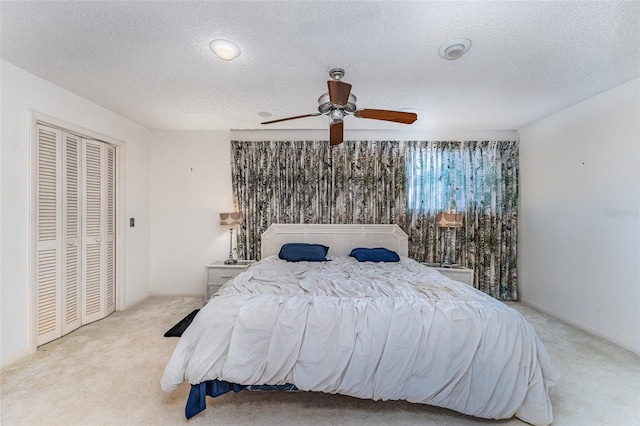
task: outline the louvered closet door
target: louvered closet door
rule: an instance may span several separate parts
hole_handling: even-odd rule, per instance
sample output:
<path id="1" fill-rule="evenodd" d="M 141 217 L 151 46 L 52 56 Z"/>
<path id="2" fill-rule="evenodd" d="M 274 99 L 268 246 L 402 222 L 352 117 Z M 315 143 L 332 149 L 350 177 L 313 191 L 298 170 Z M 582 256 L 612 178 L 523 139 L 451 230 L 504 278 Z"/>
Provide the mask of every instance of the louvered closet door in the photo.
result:
<path id="1" fill-rule="evenodd" d="M 86 324 L 102 318 L 106 315 L 106 293 L 105 289 L 106 273 L 106 245 L 107 241 L 105 229 L 106 223 L 107 190 L 106 179 L 106 145 L 99 142 L 83 139 L 83 176 L 84 180 L 83 203 L 84 222 L 83 231 L 83 248 L 84 268 L 83 272 L 82 323 Z"/>
<path id="2" fill-rule="evenodd" d="M 115 250 L 117 150 L 114 146 L 84 138 L 45 125 L 37 124 L 36 203 L 36 289 L 37 345 L 41 345 L 68 333 L 85 324 L 104 318 L 115 310 L 115 286 L 116 254 Z"/>
<path id="3" fill-rule="evenodd" d="M 60 176 L 61 172 L 61 157 L 62 147 L 60 131 L 41 125 L 37 125 L 37 159 L 36 218 L 37 250 L 36 257 L 36 290 L 37 344 L 40 345 L 61 336 L 61 294 L 60 290 L 61 276 L 60 262 L 62 237 L 61 226 L 61 192 L 62 188 Z"/>
<path id="4" fill-rule="evenodd" d="M 116 261 L 115 241 L 116 231 L 116 148 L 110 145 L 91 140 L 83 139 L 83 179 L 84 183 L 83 200 L 83 252 L 82 323 L 85 324 L 105 317 L 115 311 L 115 283 Z"/>
<path id="5" fill-rule="evenodd" d="M 80 137 L 63 132 L 63 166 L 62 171 L 63 189 L 62 193 L 63 211 L 62 226 L 63 224 L 62 265 L 62 335 L 66 334 L 81 326 L 81 301 L 82 259 L 81 254 L 82 250 L 81 239 L 81 197 L 80 182 L 82 142 Z"/>
<path id="6" fill-rule="evenodd" d="M 106 258 L 106 308 L 105 317 L 115 311 L 115 283 L 116 261 L 116 254 L 115 247 L 116 241 L 115 237 L 116 223 L 116 148 L 107 144 L 106 149 L 107 164 L 106 171 L 107 210 L 106 215 L 106 233 L 107 237 Z"/>
<path id="7" fill-rule="evenodd" d="M 84 231 L 83 246 L 84 262 L 82 306 L 82 323 L 86 324 L 98 320 L 104 316 L 104 257 L 105 238 L 104 231 L 105 204 L 106 199 L 102 176 L 104 168 L 103 143 L 83 139 L 84 174 Z"/>

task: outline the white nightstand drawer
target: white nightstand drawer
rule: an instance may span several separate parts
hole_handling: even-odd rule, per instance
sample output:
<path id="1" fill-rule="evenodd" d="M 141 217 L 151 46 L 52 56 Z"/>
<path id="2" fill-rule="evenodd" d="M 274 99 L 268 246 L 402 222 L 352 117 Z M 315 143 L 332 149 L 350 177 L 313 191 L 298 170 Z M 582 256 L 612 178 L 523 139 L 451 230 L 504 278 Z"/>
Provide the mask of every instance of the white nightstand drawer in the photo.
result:
<path id="1" fill-rule="evenodd" d="M 466 284 L 473 285 L 473 271 L 469 270 L 447 269 L 443 270 L 439 269 L 442 274 L 454 280 L 462 282 Z"/>
<path id="2" fill-rule="evenodd" d="M 207 286 L 207 290 L 206 294 L 208 295 L 208 299 L 209 298 L 213 295 L 219 291 L 222 286 L 220 285 L 213 284 L 209 283 Z"/>
<path id="3" fill-rule="evenodd" d="M 474 284 L 474 277 L 473 270 L 471 269 L 460 266 L 443 267 L 439 264 L 422 263 L 425 265 L 435 269 L 444 275 L 451 279 L 473 286 Z"/>
<path id="4" fill-rule="evenodd" d="M 208 283 L 212 284 L 213 283 L 218 283 L 223 284 L 229 280 L 235 277 L 245 270 L 240 270 L 227 269 L 215 268 L 209 268 L 209 272 Z"/>
<path id="5" fill-rule="evenodd" d="M 248 261 L 242 260 L 234 264 L 226 264 L 222 261 L 212 263 L 205 266 L 205 300 L 207 301 L 227 282 L 246 270 L 254 261 Z"/>

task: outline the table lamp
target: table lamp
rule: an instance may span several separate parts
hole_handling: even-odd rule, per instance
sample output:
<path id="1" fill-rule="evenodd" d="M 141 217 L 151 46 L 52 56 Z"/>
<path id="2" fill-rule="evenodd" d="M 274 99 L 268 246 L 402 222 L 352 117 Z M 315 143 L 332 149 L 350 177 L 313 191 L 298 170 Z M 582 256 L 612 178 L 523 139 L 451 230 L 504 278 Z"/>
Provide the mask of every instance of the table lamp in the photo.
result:
<path id="1" fill-rule="evenodd" d="M 233 247 L 232 249 L 233 231 L 234 227 L 242 224 L 243 217 L 241 212 L 231 212 L 227 213 L 219 213 L 220 221 L 220 225 L 230 225 L 230 237 L 229 258 L 223 263 L 228 264 L 236 264 L 237 260 L 233 258 Z"/>
<path id="2" fill-rule="evenodd" d="M 457 228 L 462 227 L 463 223 L 463 214 L 459 213 L 439 213 L 436 217 L 436 222 L 438 227 L 443 228 L 448 228 L 448 232 L 451 237 L 451 249 L 448 254 L 448 258 L 446 265 L 456 265 L 453 262 L 455 256 L 454 256 L 453 252 L 455 251 L 456 243 L 456 232 L 451 233 L 451 228 Z M 441 264 L 445 266 L 445 262 Z"/>

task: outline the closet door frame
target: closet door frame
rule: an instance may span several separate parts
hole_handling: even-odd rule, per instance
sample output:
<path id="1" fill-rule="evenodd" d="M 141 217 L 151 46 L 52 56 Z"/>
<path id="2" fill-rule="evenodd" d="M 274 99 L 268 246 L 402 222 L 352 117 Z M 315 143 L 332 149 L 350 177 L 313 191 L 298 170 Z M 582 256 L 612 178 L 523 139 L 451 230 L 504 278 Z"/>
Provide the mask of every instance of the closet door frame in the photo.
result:
<path id="1" fill-rule="evenodd" d="M 96 132 L 30 109 L 30 126 L 29 145 L 30 165 L 29 176 L 30 180 L 29 189 L 30 208 L 29 213 L 29 261 L 30 275 L 29 289 L 30 309 L 29 316 L 30 320 L 29 329 L 30 354 L 37 350 L 37 275 L 36 264 L 38 243 L 37 238 L 37 168 L 38 155 L 37 150 L 38 124 L 40 124 L 69 132 L 81 137 L 105 142 L 115 147 L 116 164 L 115 177 L 115 189 L 116 235 L 115 239 L 116 261 L 115 275 L 116 285 L 115 311 L 125 309 L 125 292 L 126 288 L 125 275 L 125 234 L 126 228 L 124 191 L 125 185 L 126 143 Z"/>

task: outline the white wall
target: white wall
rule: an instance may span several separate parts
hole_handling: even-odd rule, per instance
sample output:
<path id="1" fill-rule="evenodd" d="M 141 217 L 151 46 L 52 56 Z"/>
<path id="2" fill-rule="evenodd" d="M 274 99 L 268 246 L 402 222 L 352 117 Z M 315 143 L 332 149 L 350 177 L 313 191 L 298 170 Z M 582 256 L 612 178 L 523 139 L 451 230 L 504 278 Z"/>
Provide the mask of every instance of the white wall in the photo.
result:
<path id="1" fill-rule="evenodd" d="M 518 132 L 514 130 L 440 130 L 436 131 L 422 130 L 414 130 L 411 126 L 405 129 L 391 130 L 356 130 L 344 129 L 344 140 L 363 140 L 424 141 L 457 141 L 480 140 L 518 140 Z M 275 141 L 328 140 L 329 130 L 297 130 L 287 129 L 273 130 L 231 130 L 231 140 L 254 141 Z"/>
<path id="2" fill-rule="evenodd" d="M 35 111 L 118 140 L 125 143 L 126 161 L 125 207 L 127 217 L 136 217 L 136 228 L 128 228 L 125 237 L 126 261 L 124 307 L 130 306 L 149 296 L 149 245 L 150 237 L 149 214 L 149 146 L 150 131 L 116 114 L 94 104 L 19 68 L 5 61 L 0 61 L 1 113 L 1 203 L 0 230 L 1 234 L 0 317 L 0 360 L 2 367 L 29 354 L 34 348 L 30 346 L 30 332 L 32 328 L 30 314 L 29 263 L 30 253 L 29 216 L 30 199 L 30 110 Z"/>
<path id="3" fill-rule="evenodd" d="M 234 211 L 232 199 L 229 131 L 184 132 L 176 131 L 153 131 L 152 135 L 151 196 L 152 237 L 151 244 L 151 271 L 152 293 L 156 295 L 204 295 L 204 265 L 214 261 L 227 259 L 229 251 L 229 228 L 219 225 L 219 212 Z"/>
<path id="4" fill-rule="evenodd" d="M 605 338 L 636 353 L 640 351 L 640 79 L 636 79 L 520 129 L 521 192 L 519 226 L 519 267 L 520 295 L 523 302 Z"/>

